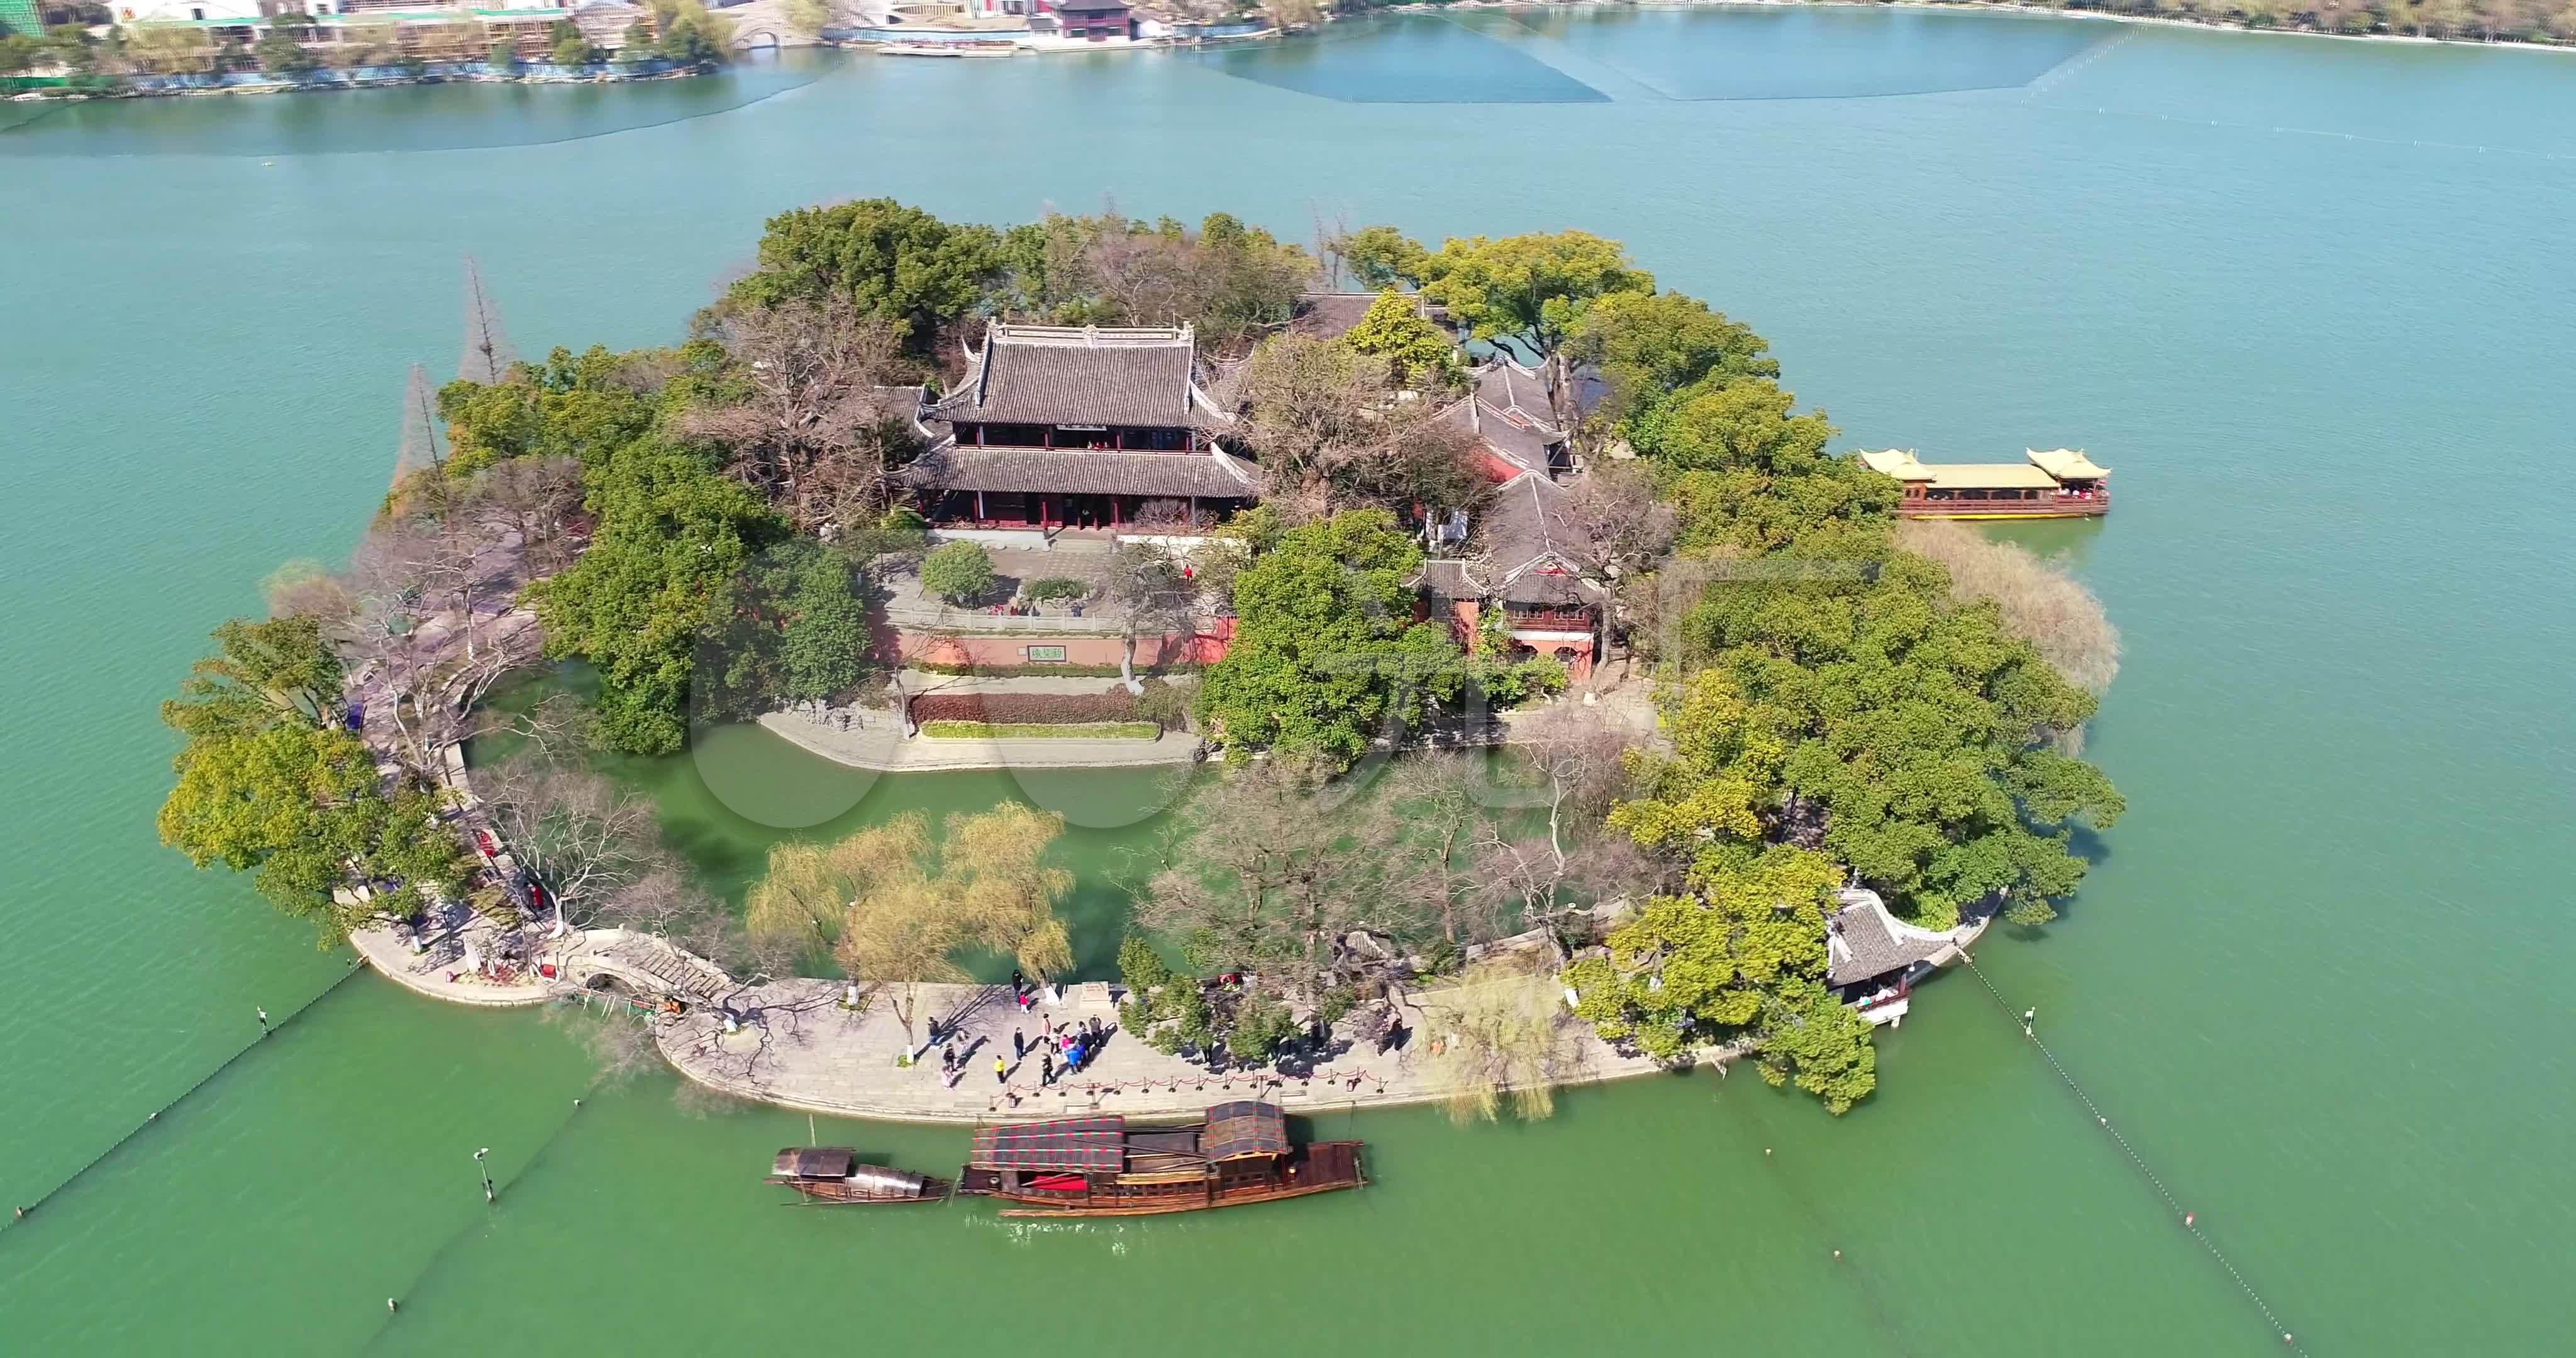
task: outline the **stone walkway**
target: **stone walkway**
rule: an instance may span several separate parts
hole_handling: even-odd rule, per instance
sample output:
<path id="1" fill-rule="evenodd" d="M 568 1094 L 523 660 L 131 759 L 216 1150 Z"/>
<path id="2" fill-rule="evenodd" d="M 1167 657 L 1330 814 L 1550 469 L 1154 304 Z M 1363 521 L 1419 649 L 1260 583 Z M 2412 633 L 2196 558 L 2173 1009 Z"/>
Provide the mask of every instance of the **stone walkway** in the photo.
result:
<path id="1" fill-rule="evenodd" d="M 510 1007 L 539 1004 L 568 988 L 543 977 L 530 965 L 514 982 L 503 984 L 472 972 L 463 960 L 462 947 L 470 942 L 479 955 L 491 956 L 497 945 L 497 930 L 489 920 L 477 915 L 461 929 L 437 939 L 425 952 L 418 953 L 387 924 L 353 931 L 349 939 L 357 953 L 378 972 L 407 989 L 442 1001 L 485 1007 Z M 591 945 L 587 935 L 573 934 L 548 949 L 539 960 L 557 962 L 559 970 Z"/>
<path id="2" fill-rule="evenodd" d="M 753 989 L 736 1002 L 746 1012 L 758 1008 L 764 1024 L 724 1035 L 719 1014 L 702 1010 L 656 1026 L 661 1051 L 682 1074 L 703 1085 L 745 1098 L 824 1114 L 919 1123 L 962 1123 L 1034 1119 L 1101 1112 L 1149 1115 L 1195 1114 L 1227 1098 L 1259 1097 L 1303 1113 L 1433 1102 L 1443 1097 L 1429 1068 L 1439 991 L 1415 996 L 1430 1012 L 1407 1007 L 1405 1048 L 1385 1055 L 1362 1043 L 1324 1063 L 1307 1079 L 1267 1071 L 1220 1076 L 1117 1032 L 1083 1073 L 1042 1088 L 1038 1054 L 1010 1061 L 1013 1030 L 1035 1038 L 1043 1027 L 1118 1021 L 1106 984 L 1073 987 L 1064 1001 L 1024 1018 L 1015 1011 L 1007 986 L 923 985 L 917 1020 L 963 1013 L 954 1046 L 966 1056 L 966 1073 L 953 1087 L 945 1082 L 936 1048 L 913 1068 L 894 1064 L 906 1043 L 888 987 L 866 995 L 858 1012 L 844 1007 L 840 982 L 798 980 Z M 1575 1085 L 1656 1073 L 1664 1069 L 1649 1059 L 1621 1057 L 1580 1024 L 1570 1024 L 1571 1059 L 1560 1085 Z M 997 1082 L 993 1062 L 998 1053 L 1009 1071 Z M 1723 1061 L 1727 1054 L 1712 1050 L 1703 1059 Z"/>
<path id="3" fill-rule="evenodd" d="M 892 713 L 870 711 L 862 725 L 846 730 L 820 724 L 796 713 L 775 713 L 762 717 L 759 724 L 784 739 L 822 757 L 853 767 L 889 772 L 1015 768 L 1122 767 L 1188 764 L 1198 747 L 1198 736 L 1175 730 L 1155 739 L 1070 739 L 1062 738 L 971 740 L 905 737 Z"/>

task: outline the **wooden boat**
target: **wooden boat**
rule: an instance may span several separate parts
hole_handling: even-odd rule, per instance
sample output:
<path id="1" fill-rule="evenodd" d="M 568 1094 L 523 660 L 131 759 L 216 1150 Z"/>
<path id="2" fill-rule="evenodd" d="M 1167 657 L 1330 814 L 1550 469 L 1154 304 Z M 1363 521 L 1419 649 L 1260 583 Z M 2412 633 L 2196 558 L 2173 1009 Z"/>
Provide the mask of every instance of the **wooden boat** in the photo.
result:
<path id="1" fill-rule="evenodd" d="M 2106 515 L 2111 501 L 2107 485 L 2110 470 L 2092 462 L 2081 449 L 2027 450 L 2024 463 L 1976 464 L 1923 464 L 1912 450 L 1862 451 L 1859 456 L 1866 465 L 1899 481 L 1905 490 L 1896 512 L 1903 517 L 2001 520 L 2094 517 Z"/>
<path id="2" fill-rule="evenodd" d="M 792 1147 L 779 1150 L 766 1182 L 791 1187 L 810 1200 L 834 1204 L 944 1201 L 953 1186 L 947 1181 L 858 1161 L 856 1151 L 847 1147 Z"/>
<path id="3" fill-rule="evenodd" d="M 960 1193 L 999 1197 L 1020 1205 L 1001 1213 L 1013 1217 L 1134 1216 L 1190 1211 L 1303 1196 L 1365 1185 L 1361 1141 L 1290 1142 L 1282 1110 L 1265 1102 L 1235 1101 L 1212 1106 L 1200 1123 L 1132 1127 L 1115 1115 L 980 1128 L 958 1186 Z"/>

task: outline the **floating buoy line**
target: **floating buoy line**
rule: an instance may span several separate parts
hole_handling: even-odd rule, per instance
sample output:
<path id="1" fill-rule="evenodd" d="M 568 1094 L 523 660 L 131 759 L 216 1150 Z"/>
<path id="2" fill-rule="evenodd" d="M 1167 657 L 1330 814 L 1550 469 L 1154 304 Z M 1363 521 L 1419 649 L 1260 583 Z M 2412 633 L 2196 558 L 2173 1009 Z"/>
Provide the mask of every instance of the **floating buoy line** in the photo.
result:
<path id="1" fill-rule="evenodd" d="M 64 1180 L 29 1203 L 14 1204 L 6 1230 L 32 1219 L 41 1207 L 90 1173 L 139 1135 L 156 1125 L 160 1117 L 195 1095 L 218 1076 L 364 969 L 363 960 L 352 956 L 350 968 L 304 1004 L 281 1018 L 272 1018 L 264 1007 L 254 1006 L 258 1034 L 256 1038 L 195 1081 L 189 1087 L 157 1109 Z"/>
<path id="2" fill-rule="evenodd" d="M 2009 1020 L 2021 1028 L 2027 1041 L 2039 1052 L 2066 1086 L 2095 1118 L 2098 1128 L 2107 1133 L 2168 1207 L 2180 1224 L 2227 1273 L 2264 1318 L 2288 1352 L 2306 1354 L 2295 1335 L 2218 1245 L 2197 1224 L 2195 1211 L 2185 1209 L 2164 1182 L 2035 1031 L 2035 1008 L 2016 1013 L 2004 996 L 1969 955 L 1962 953 L 1963 960 Z"/>

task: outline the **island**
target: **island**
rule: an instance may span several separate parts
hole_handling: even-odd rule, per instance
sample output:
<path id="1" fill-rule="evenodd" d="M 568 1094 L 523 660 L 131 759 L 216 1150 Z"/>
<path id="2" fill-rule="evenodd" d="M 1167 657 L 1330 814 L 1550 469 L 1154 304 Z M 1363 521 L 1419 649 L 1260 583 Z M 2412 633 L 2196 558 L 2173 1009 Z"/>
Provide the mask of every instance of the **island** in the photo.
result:
<path id="1" fill-rule="evenodd" d="M 460 1003 L 604 1005 L 593 1039 L 609 1070 L 666 1061 L 703 1087 L 815 1110 L 935 1121 L 1201 1110 L 1239 1095 L 1289 1109 L 1439 1100 L 1463 1118 L 1544 1115 L 1563 1085 L 1738 1060 L 1843 1112 L 1876 1089 L 1875 1026 L 1903 1020 L 1913 985 L 1993 927 L 2042 928 L 2125 803 L 2079 746 L 2118 657 L 2102 608 L 2056 565 L 1952 523 L 1907 519 L 1908 491 L 1780 384 L 1780 365 L 1750 326 L 1657 282 L 1617 241 L 1578 230 L 1421 243 L 1391 225 L 1337 232 L 1314 253 L 1223 212 L 1193 224 L 1101 213 L 989 228 L 875 198 L 771 218 L 755 263 L 665 348 L 516 357 L 471 265 L 461 376 L 435 388 L 415 369 L 396 479 L 349 562 L 280 571 L 267 616 L 228 621 L 163 716 L 184 738 L 160 834 L 200 866 L 221 864 L 403 985 Z M 610 759 L 675 755 L 704 733 L 755 720 L 848 762 L 900 768 L 920 750 L 1076 767 L 1168 750 L 1178 784 L 1135 873 L 1114 975 L 1076 975 L 1060 817 L 1017 801 L 779 841 L 739 901 L 708 890 Z M 544 664 L 578 665 L 586 683 L 502 702 L 505 686 Z"/>

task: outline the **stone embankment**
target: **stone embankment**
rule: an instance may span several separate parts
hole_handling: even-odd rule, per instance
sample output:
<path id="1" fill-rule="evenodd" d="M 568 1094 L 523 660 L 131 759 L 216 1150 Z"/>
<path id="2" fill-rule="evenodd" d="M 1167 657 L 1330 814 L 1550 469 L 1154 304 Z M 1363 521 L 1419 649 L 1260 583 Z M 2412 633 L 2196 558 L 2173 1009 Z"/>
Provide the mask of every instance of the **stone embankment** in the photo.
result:
<path id="1" fill-rule="evenodd" d="M 722 1012 L 700 1011 L 655 1025 L 660 1050 L 678 1071 L 697 1083 L 742 1098 L 846 1117 L 921 1123 L 966 1123 L 1105 1113 L 1148 1115 L 1192 1114 L 1225 1099 L 1258 1097 L 1299 1113 L 1430 1103 L 1448 1096 L 1430 1051 L 1452 992 L 1432 990 L 1409 997 L 1402 1011 L 1409 1037 L 1393 1052 L 1338 1036 L 1332 1057 L 1295 1076 L 1270 1070 L 1217 1074 L 1114 1030 L 1119 1018 L 1107 983 L 1079 985 L 1025 1015 L 1013 1003 L 1008 986 L 920 985 L 915 1028 L 935 1017 L 954 1027 L 942 1045 L 959 1053 L 964 1074 L 947 1080 L 937 1047 L 911 1067 L 896 1064 L 911 1043 L 896 1015 L 897 986 L 863 990 L 858 1007 L 848 1007 L 844 983 L 795 980 L 748 990 L 735 1003 L 754 1018 L 727 1034 Z M 1569 1017 L 1553 1084 L 1566 1087 L 1668 1071 L 1648 1058 L 1622 1056 Z M 1113 1031 L 1085 1070 L 1046 1081 L 1037 1042 L 1055 1033 L 1086 1029 L 1094 1019 Z M 1722 1064 L 1735 1053 L 1711 1049 L 1702 1058 Z M 1031 1045 L 1015 1058 L 1014 1034 Z"/>

